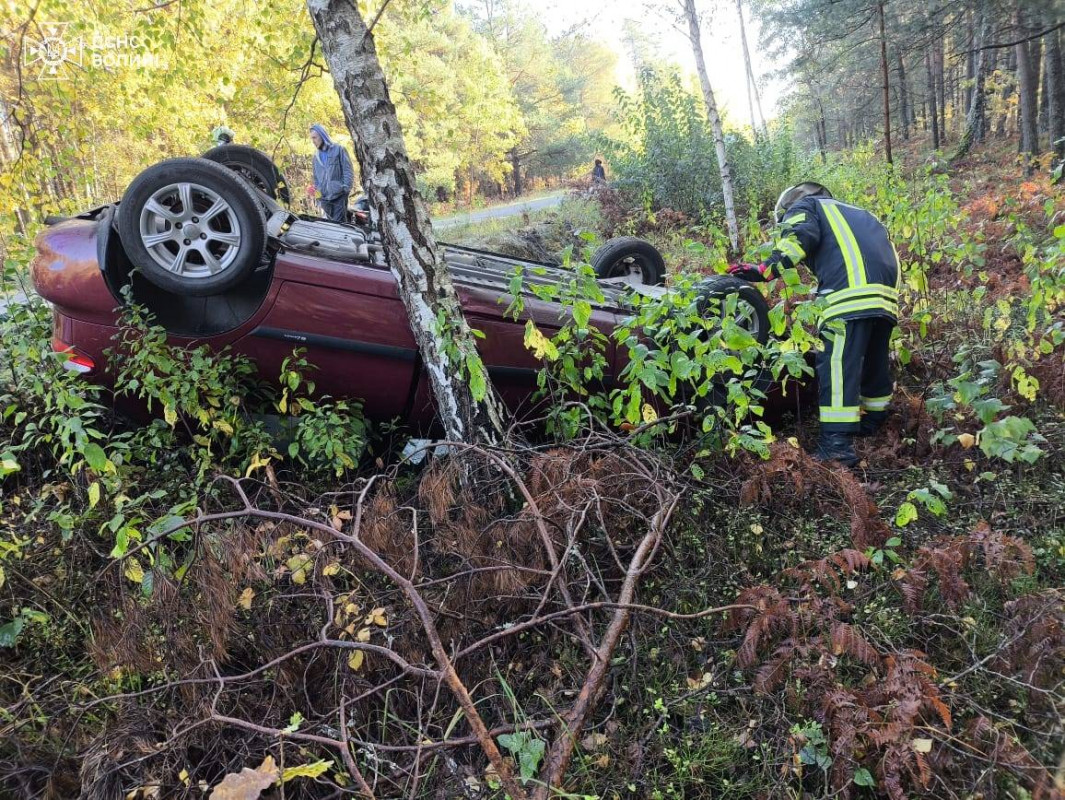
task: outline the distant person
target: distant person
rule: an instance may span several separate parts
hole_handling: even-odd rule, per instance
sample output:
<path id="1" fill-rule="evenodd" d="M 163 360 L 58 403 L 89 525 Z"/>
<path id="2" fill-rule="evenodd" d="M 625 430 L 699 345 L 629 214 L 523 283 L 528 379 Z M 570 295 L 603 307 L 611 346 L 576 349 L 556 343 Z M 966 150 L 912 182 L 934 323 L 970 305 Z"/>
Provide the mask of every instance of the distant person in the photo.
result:
<path id="1" fill-rule="evenodd" d="M 227 126 L 221 125 L 214 128 L 211 133 L 211 139 L 215 147 L 216 146 L 232 144 L 234 140 L 235 136 L 234 132 Z"/>
<path id="2" fill-rule="evenodd" d="M 310 138 L 317 151 L 313 161 L 313 186 L 308 186 L 308 193 L 316 195 L 324 217 L 333 221 L 348 222 L 348 200 L 354 183 L 354 172 L 351 160 L 344 148 L 332 141 L 322 125 L 316 124 L 310 127 Z"/>
<path id="3" fill-rule="evenodd" d="M 785 189 L 778 201 L 774 215 L 780 228 L 773 251 L 763 264 L 737 264 L 729 267 L 729 273 L 748 281 L 768 281 L 781 276 L 781 271 L 804 262 L 818 280 L 817 294 L 825 303 L 819 332 L 824 347 L 817 354 L 815 367 L 818 379 L 820 428 L 817 459 L 838 462 L 849 467 L 859 463 L 852 444 L 854 435 L 875 435 L 886 419 L 894 387 L 889 364 L 889 343 L 898 318 L 900 263 L 886 229 L 873 214 L 854 206 L 836 201 L 823 185 L 807 182 Z"/>
<path id="4" fill-rule="evenodd" d="M 606 173 L 601 159 L 595 159 L 592 174 L 593 183 L 598 184 L 606 184 Z"/>

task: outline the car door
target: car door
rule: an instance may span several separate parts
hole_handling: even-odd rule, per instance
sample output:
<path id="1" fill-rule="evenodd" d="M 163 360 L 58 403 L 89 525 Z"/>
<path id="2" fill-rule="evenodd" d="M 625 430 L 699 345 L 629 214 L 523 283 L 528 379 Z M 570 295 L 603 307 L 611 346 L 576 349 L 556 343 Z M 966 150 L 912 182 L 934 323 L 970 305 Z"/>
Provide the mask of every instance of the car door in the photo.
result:
<path id="1" fill-rule="evenodd" d="M 380 420 L 408 417 L 414 384 L 417 348 L 392 274 L 385 268 L 367 264 L 340 263 L 303 254 L 283 253 L 278 256 L 274 281 L 281 284 L 269 313 L 235 346 L 257 362 L 264 377 L 279 377 L 282 361 L 297 348 L 305 350 L 304 357 L 318 369 L 306 377 L 314 381 L 319 394 L 363 400 L 366 416 Z"/>
<path id="2" fill-rule="evenodd" d="M 496 289 L 458 284 L 457 288 L 468 323 L 484 335 L 476 342 L 494 388 L 509 411 L 519 419 L 535 418 L 544 412 L 543 404 L 534 402 L 533 397 L 537 391 L 537 374 L 543 365 L 524 344 L 527 319 L 532 319 L 546 337 L 555 336 L 567 319 L 559 304 L 546 302 L 530 296 L 526 298 L 524 310 L 520 318 L 515 320 L 504 315 L 508 298 Z M 420 371 L 410 419 L 417 427 L 426 430 L 434 423 L 436 411 L 428 376 Z M 591 322 L 609 337 L 618 322 L 616 314 L 608 309 L 595 308 Z M 606 380 L 612 379 L 616 365 L 615 345 L 609 338 L 605 355 L 607 361 Z"/>

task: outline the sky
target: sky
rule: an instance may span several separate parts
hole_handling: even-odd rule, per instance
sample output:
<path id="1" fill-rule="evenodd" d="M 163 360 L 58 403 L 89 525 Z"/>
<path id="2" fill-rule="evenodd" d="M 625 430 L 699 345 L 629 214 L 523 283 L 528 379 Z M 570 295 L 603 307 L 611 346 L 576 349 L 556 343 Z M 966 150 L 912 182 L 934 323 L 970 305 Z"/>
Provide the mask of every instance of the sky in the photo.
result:
<path id="1" fill-rule="evenodd" d="M 619 81 L 626 86 L 632 86 L 635 73 L 622 41 L 623 25 L 626 19 L 638 20 L 644 28 L 658 36 L 664 57 L 694 75 L 695 64 L 686 32 L 674 26 L 673 14 L 662 9 L 680 9 L 678 0 L 543 0 L 538 4 L 543 12 L 541 17 L 553 35 L 583 23 L 619 54 Z M 738 13 L 734 0 L 697 0 L 697 6 L 703 18 L 702 39 L 705 60 L 717 103 L 734 125 L 749 124 L 750 117 Z M 747 28 L 747 39 L 766 117 L 772 118 L 781 90 L 780 82 L 768 79 L 767 74 L 779 67 L 761 54 L 759 26 L 744 5 Z"/>

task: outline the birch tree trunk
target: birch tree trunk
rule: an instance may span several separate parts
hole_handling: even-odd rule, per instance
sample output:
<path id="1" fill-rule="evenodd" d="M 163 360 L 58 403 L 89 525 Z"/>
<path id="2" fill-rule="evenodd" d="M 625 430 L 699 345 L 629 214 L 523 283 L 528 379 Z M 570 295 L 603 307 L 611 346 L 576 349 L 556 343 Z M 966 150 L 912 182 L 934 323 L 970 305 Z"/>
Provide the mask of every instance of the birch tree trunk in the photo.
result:
<path id="1" fill-rule="evenodd" d="M 502 432 L 501 410 L 492 389 L 430 222 L 427 206 L 416 188 L 416 180 L 372 36 L 355 4 L 347 0 L 307 0 L 307 6 L 338 94 L 354 145 L 365 191 L 382 232 L 384 247 L 428 375 L 446 438 L 471 443 L 498 442 Z"/>
<path id="2" fill-rule="evenodd" d="M 741 0 L 735 0 L 740 23 L 741 40 L 745 63 L 748 85 L 748 100 L 750 108 L 750 114 L 752 121 L 752 129 L 757 137 L 758 129 L 755 117 L 755 105 L 757 105 L 758 117 L 761 121 L 761 132 L 767 136 L 768 132 L 761 105 L 760 96 L 755 78 L 746 35 L 746 28 Z"/>
<path id="3" fill-rule="evenodd" d="M 706 67 L 701 41 L 700 27 L 694 0 L 683 0 L 684 13 L 687 20 L 690 38 L 708 118 L 712 129 L 722 185 L 722 191 L 730 242 L 733 252 L 739 253 L 739 232 L 735 208 L 733 187 L 730 169 L 727 158 L 723 128 Z"/>

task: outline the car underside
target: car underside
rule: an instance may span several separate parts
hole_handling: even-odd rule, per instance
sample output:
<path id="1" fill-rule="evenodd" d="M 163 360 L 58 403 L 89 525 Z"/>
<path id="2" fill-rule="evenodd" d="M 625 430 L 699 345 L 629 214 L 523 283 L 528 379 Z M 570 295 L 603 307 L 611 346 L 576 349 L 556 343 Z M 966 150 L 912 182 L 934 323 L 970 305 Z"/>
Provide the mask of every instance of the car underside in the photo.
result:
<path id="1" fill-rule="evenodd" d="M 121 325 L 122 307 L 131 301 L 147 309 L 176 345 L 227 348 L 252 360 L 265 380 L 276 380 L 284 360 L 298 347 L 317 369 L 316 385 L 325 396 L 360 399 L 369 418 L 400 421 L 425 431 L 436 417 L 431 393 L 406 311 L 374 224 L 345 224 L 292 213 L 279 202 L 277 186 L 250 180 L 239 170 L 204 159 L 174 159 L 149 167 L 131 183 L 120 203 L 106 205 L 51 225 L 38 239 L 32 277 L 39 293 L 54 306 L 54 348 L 70 352 L 69 366 L 97 382 L 114 383 L 107 356 Z M 530 319 L 549 337 L 563 325 L 569 313 L 559 304 L 542 300 L 531 288 L 570 280 L 571 274 L 561 267 L 454 245 L 441 246 L 470 326 L 484 333 L 478 345 L 494 386 L 513 413 L 531 412 L 539 363 L 524 345 L 525 324 Z M 664 265 L 658 252 L 643 240 L 625 238 L 608 242 L 592 258 L 605 300 L 593 309 L 590 323 L 607 335 L 605 380 L 609 382 L 624 365 L 609 335 L 628 313 L 626 296 L 634 289 L 645 294 L 663 293 Z M 767 333 L 765 301 L 754 290 L 743 292 L 752 333 L 763 341 Z M 521 271 L 524 309 L 520 320 L 506 316 L 513 275 Z M 737 280 L 717 276 L 709 290 L 719 295 L 744 290 Z"/>

